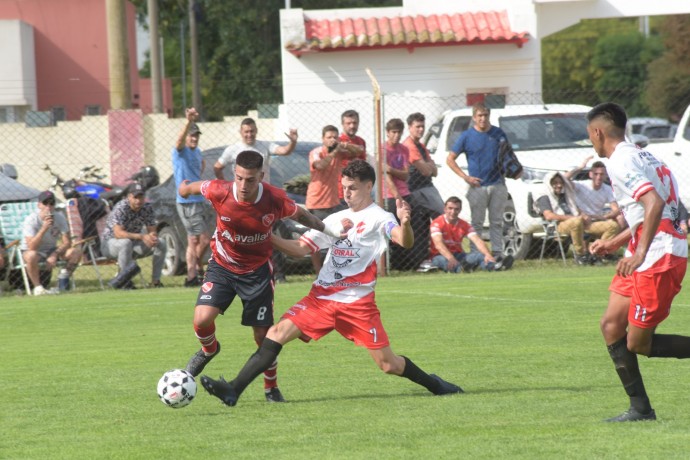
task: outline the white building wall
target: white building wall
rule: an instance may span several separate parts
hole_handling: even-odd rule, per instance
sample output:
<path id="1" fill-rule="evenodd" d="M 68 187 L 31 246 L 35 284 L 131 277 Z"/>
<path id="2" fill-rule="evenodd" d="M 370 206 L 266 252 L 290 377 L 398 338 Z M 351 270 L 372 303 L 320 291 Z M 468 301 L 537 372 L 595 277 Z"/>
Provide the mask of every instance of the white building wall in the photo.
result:
<path id="1" fill-rule="evenodd" d="M 29 108 L 35 110 L 37 106 L 37 98 L 33 26 L 18 20 L 0 20 L 0 56 L 2 56 L 2 66 L 0 66 L 0 106 Z"/>

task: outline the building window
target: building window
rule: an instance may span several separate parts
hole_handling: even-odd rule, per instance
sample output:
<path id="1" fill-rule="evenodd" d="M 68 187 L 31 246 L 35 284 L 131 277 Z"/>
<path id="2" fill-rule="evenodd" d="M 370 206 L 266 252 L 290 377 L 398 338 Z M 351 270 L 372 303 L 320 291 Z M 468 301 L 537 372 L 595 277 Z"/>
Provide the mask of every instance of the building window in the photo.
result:
<path id="1" fill-rule="evenodd" d="M 85 115 L 87 116 L 91 116 L 100 115 L 101 113 L 101 109 L 100 105 L 86 105 L 85 108 Z"/>
<path id="2" fill-rule="evenodd" d="M 55 124 L 60 121 L 65 121 L 66 119 L 66 112 L 64 107 L 61 106 L 51 107 L 51 113 L 52 123 Z"/>

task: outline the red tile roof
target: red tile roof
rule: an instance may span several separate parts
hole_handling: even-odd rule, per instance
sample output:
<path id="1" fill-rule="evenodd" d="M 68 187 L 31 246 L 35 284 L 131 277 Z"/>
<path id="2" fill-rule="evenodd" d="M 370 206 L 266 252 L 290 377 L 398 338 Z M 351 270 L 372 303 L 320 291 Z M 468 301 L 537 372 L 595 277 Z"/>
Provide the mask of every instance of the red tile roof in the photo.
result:
<path id="1" fill-rule="evenodd" d="M 313 52 L 365 50 L 387 48 L 409 48 L 431 46 L 442 46 L 476 44 L 514 43 L 521 47 L 528 39 L 528 32 L 515 32 L 511 29 L 507 11 L 497 11 L 420 16 L 404 16 L 371 18 L 325 19 L 310 19 L 305 16 L 306 41 L 286 45 L 287 50 L 296 55 Z"/>

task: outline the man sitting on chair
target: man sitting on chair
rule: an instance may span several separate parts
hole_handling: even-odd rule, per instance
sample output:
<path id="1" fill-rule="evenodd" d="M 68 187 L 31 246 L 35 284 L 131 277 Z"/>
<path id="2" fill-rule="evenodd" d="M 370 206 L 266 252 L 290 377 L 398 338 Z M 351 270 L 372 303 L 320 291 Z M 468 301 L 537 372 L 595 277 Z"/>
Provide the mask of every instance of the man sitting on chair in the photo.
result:
<path id="1" fill-rule="evenodd" d="M 44 269 L 50 273 L 60 259 L 68 262 L 66 268 L 70 276 L 79 263 L 82 253 L 80 249 L 72 247 L 67 221 L 63 214 L 54 212 L 56 201 L 54 194 L 48 190 L 38 194 L 38 209 L 26 218 L 23 225 L 23 239 L 20 246 L 29 278 L 34 287 L 33 295 L 42 295 L 50 292 L 41 284 L 39 265 L 44 261 Z"/>
<path id="2" fill-rule="evenodd" d="M 153 255 L 152 270 L 152 287 L 162 287 L 160 280 L 166 252 L 166 243 L 158 238 L 153 208 L 150 203 L 145 203 L 144 190 L 140 184 L 134 183 L 129 186 L 126 199 L 122 200 L 115 205 L 107 220 L 107 224 L 102 236 L 101 249 L 102 254 L 107 257 L 117 259 L 120 271 L 116 277 L 110 280 L 109 284 L 116 289 L 131 289 L 135 286 L 130 280 L 140 272 L 140 268 L 133 259 Z"/>

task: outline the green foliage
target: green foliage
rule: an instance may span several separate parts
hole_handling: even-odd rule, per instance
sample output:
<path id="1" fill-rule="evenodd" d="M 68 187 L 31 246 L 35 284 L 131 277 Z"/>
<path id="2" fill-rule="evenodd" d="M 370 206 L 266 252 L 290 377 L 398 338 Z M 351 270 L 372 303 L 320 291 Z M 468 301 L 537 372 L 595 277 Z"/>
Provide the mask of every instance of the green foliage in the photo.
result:
<path id="1" fill-rule="evenodd" d="M 678 15 L 665 18 L 662 29 L 662 34 L 666 49 L 661 57 L 652 62 L 649 67 L 649 80 L 647 84 L 645 98 L 654 115 L 665 117 L 678 121 L 683 112 L 690 102 L 690 15 Z"/>
<path id="2" fill-rule="evenodd" d="M 511 272 L 456 275 L 439 273 L 381 278 L 376 296 L 393 349 L 411 358 L 420 367 L 461 385 L 467 394 L 436 398 L 408 380 L 381 373 L 364 350 L 334 334 L 308 346 L 297 340 L 284 348 L 278 370 L 279 384 L 289 402 L 282 405 L 265 403 L 261 381 L 253 382 L 235 408 L 225 407 L 202 390 L 191 406 L 174 411 L 156 400 L 156 382 L 167 369 L 183 366 L 199 346 L 190 324 L 196 291 L 174 288 L 52 296 L 0 298 L 0 370 L 4 378 L 0 458 L 72 459 L 269 458 L 292 459 L 329 458 L 471 458 L 551 459 L 590 458 L 687 458 L 690 418 L 687 408 L 687 363 L 675 360 L 643 359 L 639 363 L 660 421 L 613 427 L 600 421 L 627 408 L 627 400 L 601 338 L 597 323 L 606 303 L 613 267 L 563 267 L 559 262 L 529 269 L 519 261 Z M 208 375 L 232 377 L 255 348 L 250 329 L 239 325 L 240 307 L 238 299 L 216 324 L 223 351 L 207 368 Z M 278 315 L 308 292 L 308 280 L 279 285 L 275 297 Z M 676 308 L 661 327 L 665 333 L 689 333 L 690 310 Z M 690 290 L 683 290 L 674 303 L 679 308 L 690 303 Z"/>

